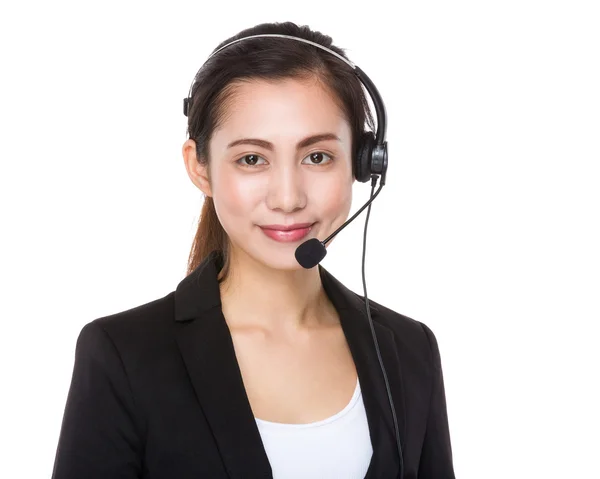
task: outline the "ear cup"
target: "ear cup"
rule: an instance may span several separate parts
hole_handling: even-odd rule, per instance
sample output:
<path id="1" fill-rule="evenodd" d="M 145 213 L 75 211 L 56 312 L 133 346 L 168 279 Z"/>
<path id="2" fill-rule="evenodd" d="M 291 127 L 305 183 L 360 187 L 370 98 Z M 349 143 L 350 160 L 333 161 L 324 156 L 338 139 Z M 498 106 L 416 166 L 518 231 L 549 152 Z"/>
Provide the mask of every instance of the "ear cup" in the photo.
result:
<path id="1" fill-rule="evenodd" d="M 375 137 L 373 133 L 368 131 L 364 132 L 358 145 L 354 165 L 354 174 L 357 181 L 365 183 L 370 179 L 371 171 L 372 152 L 375 141 Z"/>

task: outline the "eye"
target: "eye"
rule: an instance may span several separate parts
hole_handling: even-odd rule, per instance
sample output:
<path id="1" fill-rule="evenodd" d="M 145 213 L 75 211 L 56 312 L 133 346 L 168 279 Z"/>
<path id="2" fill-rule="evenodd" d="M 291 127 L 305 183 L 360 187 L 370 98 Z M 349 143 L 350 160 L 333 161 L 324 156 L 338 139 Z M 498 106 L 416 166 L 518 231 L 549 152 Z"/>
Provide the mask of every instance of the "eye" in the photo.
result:
<path id="1" fill-rule="evenodd" d="M 316 165 L 325 164 L 330 162 L 333 161 L 333 156 L 328 154 L 324 152 L 314 152 L 309 155 L 304 159 L 310 159 L 311 163 L 309 164 Z M 329 158 L 329 161 L 324 160 L 324 158 Z"/>
<path id="2" fill-rule="evenodd" d="M 246 167 L 248 167 L 255 166 L 259 160 L 260 159 L 265 159 L 257 155 L 253 154 L 249 154 L 243 156 L 235 162 L 241 166 Z M 246 162 L 243 161 L 246 160 Z"/>
<path id="3" fill-rule="evenodd" d="M 311 164 L 316 166 L 317 165 L 326 164 L 333 161 L 334 157 L 331 155 L 324 152 L 313 152 L 303 160 L 309 159 Z M 265 159 L 260 156 L 255 154 L 247 154 L 236 160 L 236 163 L 243 167 L 247 167 L 247 168 L 259 165 L 259 161 Z"/>

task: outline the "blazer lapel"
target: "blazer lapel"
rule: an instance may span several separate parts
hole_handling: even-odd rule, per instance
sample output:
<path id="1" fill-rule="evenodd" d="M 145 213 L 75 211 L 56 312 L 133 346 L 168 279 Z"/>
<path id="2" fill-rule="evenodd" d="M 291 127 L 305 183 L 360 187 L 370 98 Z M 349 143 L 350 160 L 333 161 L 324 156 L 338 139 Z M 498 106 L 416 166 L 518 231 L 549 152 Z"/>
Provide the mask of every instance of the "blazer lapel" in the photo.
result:
<path id="1" fill-rule="evenodd" d="M 327 294 L 339 313 L 341 324 L 356 366 L 369 427 L 373 450 L 373 457 L 365 478 L 369 479 L 380 478 L 396 478 L 399 473 L 399 462 L 394 425 L 384 378 L 380 366 L 369 323 L 364 300 L 342 284 L 325 269 L 319 265 L 322 283 Z M 371 315 L 394 404 L 402 446 L 404 446 L 405 430 L 405 404 L 400 362 L 393 333 L 390 329 L 377 321 L 380 313 L 376 306 L 369 302 Z"/>
<path id="2" fill-rule="evenodd" d="M 198 400 L 204 411 L 230 478 L 272 478 L 272 471 L 246 393 L 230 333 L 222 312 L 217 276 L 220 267 L 217 256 L 213 253 L 179 284 L 175 293 L 175 320 L 181 323 L 177 331 L 176 339 Z"/>
<path id="3" fill-rule="evenodd" d="M 217 275 L 222 266 L 222 256 L 214 250 L 197 268 L 179 283 L 175 293 L 175 318 L 179 325 L 176 339 L 197 397 L 217 443 L 228 474 L 232 478 L 272 478 L 272 472 L 243 383 L 231 336 L 222 311 Z M 373 341 L 364 301 L 319 265 L 319 271 L 324 289 L 338 312 L 343 330 L 356 366 L 365 407 L 373 450 L 373 455 L 366 477 L 368 479 L 397 477 L 399 465 L 393 421 L 384 380 Z M 392 331 L 377 321 L 379 310 L 370 302 L 374 326 L 392 394 L 402 443 L 405 435 L 405 408 L 400 362 L 396 352 L 397 348 Z"/>

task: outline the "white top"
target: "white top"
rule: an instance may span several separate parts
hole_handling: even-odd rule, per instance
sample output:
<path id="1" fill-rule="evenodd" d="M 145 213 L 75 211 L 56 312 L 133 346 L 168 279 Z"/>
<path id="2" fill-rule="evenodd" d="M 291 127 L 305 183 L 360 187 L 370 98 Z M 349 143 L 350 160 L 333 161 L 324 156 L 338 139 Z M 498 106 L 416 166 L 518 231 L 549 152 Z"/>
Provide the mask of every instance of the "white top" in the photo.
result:
<path id="1" fill-rule="evenodd" d="M 272 470 L 274 479 L 333 479 L 337 478 L 352 479 L 363 479 L 369 466 L 373 450 L 359 382 L 357 377 L 357 384 L 351 400 L 341 411 L 323 420 L 306 424 L 286 424 L 267 421 L 255 418 Z"/>

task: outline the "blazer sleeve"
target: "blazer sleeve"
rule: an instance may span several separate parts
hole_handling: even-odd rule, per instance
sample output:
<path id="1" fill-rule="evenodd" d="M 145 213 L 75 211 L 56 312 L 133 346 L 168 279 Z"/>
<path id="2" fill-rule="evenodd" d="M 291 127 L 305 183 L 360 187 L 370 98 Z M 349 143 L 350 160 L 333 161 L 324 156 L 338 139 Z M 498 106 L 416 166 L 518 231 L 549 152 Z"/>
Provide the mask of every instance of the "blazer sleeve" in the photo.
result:
<path id="1" fill-rule="evenodd" d="M 52 475 L 52 479 L 107 479 L 132 479 L 141 477 L 143 450 L 139 422 L 135 418 L 135 405 L 128 379 L 120 356 L 114 344 L 101 325 L 93 321 L 84 326 L 79 335 L 76 345 L 74 368 L 63 417 Z"/>
<path id="2" fill-rule="evenodd" d="M 421 324 L 429 341 L 432 363 L 432 386 L 426 432 L 420 460 L 418 479 L 455 479 L 448 420 L 443 374 L 439 349 L 435 335 L 425 324 Z"/>

